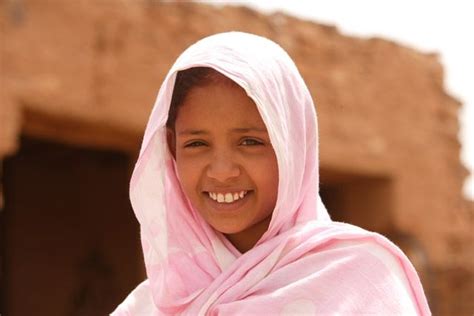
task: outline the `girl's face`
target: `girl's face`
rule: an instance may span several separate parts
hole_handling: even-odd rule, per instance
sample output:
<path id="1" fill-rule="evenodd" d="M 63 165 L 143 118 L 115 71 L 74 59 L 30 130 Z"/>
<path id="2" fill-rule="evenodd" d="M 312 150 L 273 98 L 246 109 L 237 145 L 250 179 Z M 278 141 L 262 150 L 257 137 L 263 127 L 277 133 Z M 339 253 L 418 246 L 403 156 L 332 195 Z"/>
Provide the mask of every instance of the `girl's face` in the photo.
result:
<path id="1" fill-rule="evenodd" d="M 175 124 L 175 131 L 168 130 L 168 142 L 176 160 L 179 178 L 184 191 L 194 207 L 213 228 L 227 235 L 231 242 L 236 243 L 256 242 L 267 229 L 277 199 L 278 181 L 278 170 L 276 157 L 264 123 L 254 103 L 239 86 L 225 83 L 219 83 L 201 87 L 195 87 L 190 91 L 179 109 Z"/>

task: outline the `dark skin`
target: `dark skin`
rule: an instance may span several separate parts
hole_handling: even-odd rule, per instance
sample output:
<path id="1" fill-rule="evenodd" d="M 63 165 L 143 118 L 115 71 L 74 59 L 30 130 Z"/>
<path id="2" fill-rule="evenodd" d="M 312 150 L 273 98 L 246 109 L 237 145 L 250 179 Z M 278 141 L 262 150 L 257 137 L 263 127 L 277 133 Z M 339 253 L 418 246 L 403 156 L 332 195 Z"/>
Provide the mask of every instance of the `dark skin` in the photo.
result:
<path id="1" fill-rule="evenodd" d="M 237 86 L 215 84 L 191 89 L 178 112 L 174 129 L 167 128 L 167 138 L 170 150 L 176 161 L 182 188 L 194 207 L 209 225 L 226 236 L 229 241 L 242 253 L 252 248 L 268 228 L 276 201 L 278 185 L 278 170 L 275 153 L 271 145 L 268 133 L 254 102 L 247 96 L 244 90 Z M 242 198 L 229 203 L 212 200 L 209 193 L 222 192 L 238 193 L 242 191 L 246 192 Z M 203 132 L 197 133 L 188 133 L 189 130 Z"/>

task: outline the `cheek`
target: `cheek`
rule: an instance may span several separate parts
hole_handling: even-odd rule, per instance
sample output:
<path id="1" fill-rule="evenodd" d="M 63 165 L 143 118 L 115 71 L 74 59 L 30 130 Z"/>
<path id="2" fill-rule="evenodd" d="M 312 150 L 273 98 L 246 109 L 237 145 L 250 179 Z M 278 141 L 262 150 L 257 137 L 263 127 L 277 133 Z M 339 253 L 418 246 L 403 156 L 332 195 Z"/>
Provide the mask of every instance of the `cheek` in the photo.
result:
<path id="1" fill-rule="evenodd" d="M 178 177 L 183 189 L 187 195 L 191 198 L 191 194 L 196 191 L 196 186 L 200 178 L 200 174 L 198 166 L 189 159 L 184 159 L 177 154 L 176 165 L 177 165 Z"/>
<path id="2" fill-rule="evenodd" d="M 269 198 L 272 202 L 274 207 L 276 203 L 278 192 L 279 177 L 278 174 L 278 168 L 275 161 L 275 165 L 270 168 L 267 171 L 267 181 L 266 186 L 267 184 Z"/>
<path id="3" fill-rule="evenodd" d="M 257 165 L 252 168 L 254 180 L 259 188 L 260 193 L 261 192 L 264 199 L 262 202 L 268 207 L 273 207 L 276 202 L 278 190 L 278 184 L 279 180 L 277 163 L 275 157 L 271 157 L 261 161 Z"/>

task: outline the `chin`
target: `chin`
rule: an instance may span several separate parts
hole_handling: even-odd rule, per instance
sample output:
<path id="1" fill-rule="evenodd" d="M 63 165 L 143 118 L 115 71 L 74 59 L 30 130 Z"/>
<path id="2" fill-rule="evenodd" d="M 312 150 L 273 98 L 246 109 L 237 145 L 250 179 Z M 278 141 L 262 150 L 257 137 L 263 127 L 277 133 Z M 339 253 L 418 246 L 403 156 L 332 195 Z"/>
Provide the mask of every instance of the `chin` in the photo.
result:
<path id="1" fill-rule="evenodd" d="M 234 225 L 211 225 L 214 229 L 215 230 L 223 234 L 228 235 L 236 234 L 241 232 L 245 230 L 245 228 L 236 226 Z"/>

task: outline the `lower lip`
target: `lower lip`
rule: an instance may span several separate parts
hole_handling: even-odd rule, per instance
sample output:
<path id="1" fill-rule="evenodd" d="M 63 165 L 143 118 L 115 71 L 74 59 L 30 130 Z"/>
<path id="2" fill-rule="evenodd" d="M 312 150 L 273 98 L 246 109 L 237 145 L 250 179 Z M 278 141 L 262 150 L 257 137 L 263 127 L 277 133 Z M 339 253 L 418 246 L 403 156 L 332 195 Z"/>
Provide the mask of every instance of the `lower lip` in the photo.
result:
<path id="1" fill-rule="evenodd" d="M 208 193 L 204 193 L 206 197 L 206 200 L 211 207 L 217 211 L 222 212 L 230 212 L 239 210 L 247 201 L 249 199 L 249 195 L 253 193 L 252 191 L 248 191 L 246 195 L 238 200 L 234 202 L 230 203 L 219 203 L 216 201 L 210 198 Z"/>

